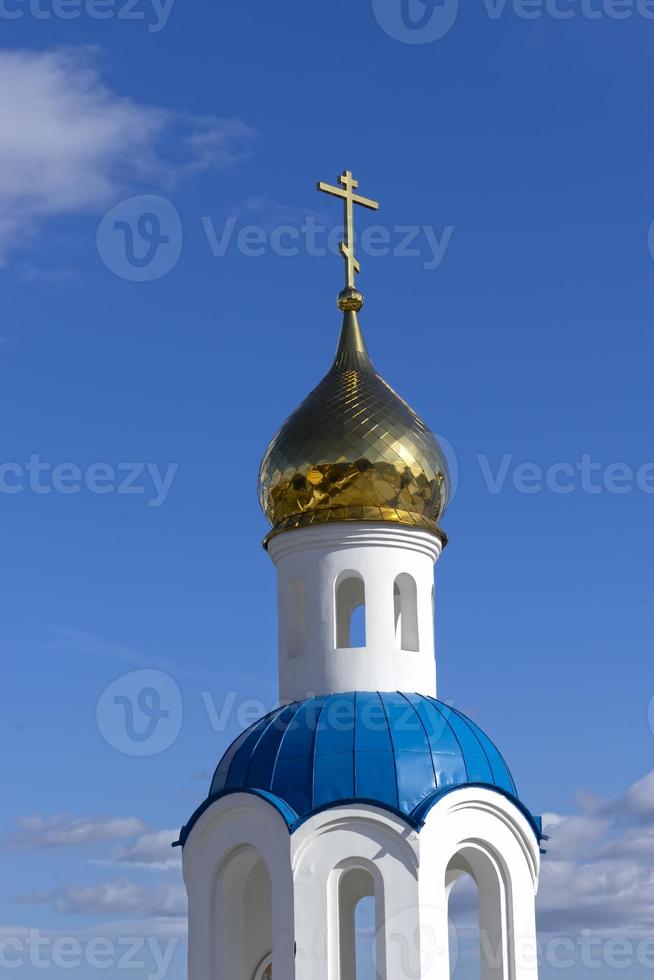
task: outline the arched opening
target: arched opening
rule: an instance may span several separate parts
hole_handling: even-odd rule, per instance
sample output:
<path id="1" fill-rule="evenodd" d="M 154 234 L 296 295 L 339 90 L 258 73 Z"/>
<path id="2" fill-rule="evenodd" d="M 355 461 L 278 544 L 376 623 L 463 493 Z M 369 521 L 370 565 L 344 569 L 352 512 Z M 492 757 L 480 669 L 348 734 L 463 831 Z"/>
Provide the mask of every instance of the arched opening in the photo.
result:
<path id="1" fill-rule="evenodd" d="M 481 980 L 504 980 L 508 958 L 507 889 L 501 867 L 494 854 L 477 844 L 467 844 L 451 860 L 447 868 L 446 883 L 449 897 L 448 918 L 450 929 L 450 975 L 460 980 L 465 976 L 479 976 Z"/>
<path id="2" fill-rule="evenodd" d="M 339 965 L 338 980 L 374 980 L 377 976 L 376 964 L 379 953 L 379 903 L 375 893 L 375 883 L 372 874 L 363 868 L 355 867 L 342 873 L 338 882 L 338 959 Z"/>
<path id="3" fill-rule="evenodd" d="M 468 873 L 461 873 L 453 883 L 449 892 L 448 905 L 448 924 L 450 977 L 454 980 L 480 980 L 479 896 L 475 881 Z"/>
<path id="4" fill-rule="evenodd" d="M 306 649 L 307 627 L 306 592 L 304 578 L 294 578 L 289 582 L 286 616 L 287 646 L 287 652 L 289 659 L 301 656 Z"/>
<path id="5" fill-rule="evenodd" d="M 337 580 L 335 592 L 335 646 L 339 649 L 366 647 L 365 598 L 365 588 L 363 580 L 357 573 L 347 572 Z"/>
<path id="6" fill-rule="evenodd" d="M 395 632 L 397 646 L 402 650 L 419 652 L 417 589 L 415 580 L 408 573 L 402 573 L 395 579 L 394 590 Z"/>
<path id="7" fill-rule="evenodd" d="M 376 980 L 375 937 L 375 900 L 373 896 L 368 896 L 360 899 L 355 908 L 355 975 L 358 980 Z"/>
<path id="8" fill-rule="evenodd" d="M 272 973 L 271 955 L 272 945 L 272 886 L 267 866 L 255 848 L 245 845 L 229 859 L 219 875 L 216 891 L 216 952 L 215 979 L 219 980 L 228 977 L 232 980 L 270 980 Z"/>

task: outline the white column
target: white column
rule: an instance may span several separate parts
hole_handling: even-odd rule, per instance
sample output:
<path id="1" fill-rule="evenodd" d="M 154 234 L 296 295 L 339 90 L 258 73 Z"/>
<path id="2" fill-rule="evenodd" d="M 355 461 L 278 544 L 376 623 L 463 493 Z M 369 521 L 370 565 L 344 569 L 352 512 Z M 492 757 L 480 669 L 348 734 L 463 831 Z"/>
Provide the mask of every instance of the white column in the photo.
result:
<path id="1" fill-rule="evenodd" d="M 351 917 L 355 901 L 367 894 L 375 898 L 375 963 L 378 980 L 421 980 L 419 932 L 420 915 L 417 864 L 418 860 L 418 838 L 401 820 L 369 806 L 347 806 L 314 816 L 294 834 L 292 839 L 295 903 L 295 927 L 297 947 L 295 980 L 352 980 L 353 937 L 351 927 Z"/>
<path id="2" fill-rule="evenodd" d="M 421 855 L 420 871 L 422 916 L 436 952 L 422 980 L 439 980 L 450 975 L 447 928 L 449 892 L 460 873 L 469 873 L 474 880 L 479 891 L 479 918 L 481 973 L 483 980 L 537 980 L 536 933 L 534 909 L 540 859 L 538 842 L 524 815 L 508 800 L 499 794 L 482 788 L 464 787 L 444 796 L 429 814 L 420 835 Z"/>
<path id="3" fill-rule="evenodd" d="M 183 869 L 189 903 L 188 980 L 250 980 L 259 962 L 271 952 L 275 980 L 295 980 L 294 949 L 294 898 L 290 857 L 290 839 L 286 824 L 274 808 L 259 798 L 248 794 L 234 794 L 216 802 L 199 818 L 184 846 Z M 265 878 L 267 884 L 261 890 L 262 903 L 257 901 L 259 889 Z M 246 899 L 246 887 L 250 889 L 249 903 Z M 254 879 L 249 877 L 254 870 L 258 872 Z"/>
<path id="4" fill-rule="evenodd" d="M 312 695 L 361 690 L 404 690 L 435 697 L 436 687 L 433 611 L 434 564 L 443 548 L 440 538 L 428 532 L 400 525 L 362 522 L 328 524 L 283 532 L 270 538 L 268 550 L 277 570 L 278 584 L 280 698 L 291 701 Z M 350 574 L 362 579 L 365 595 L 366 647 L 339 649 L 336 622 L 336 591 L 338 582 Z M 399 576 L 410 577 L 414 583 L 418 630 L 417 649 L 402 649 L 396 632 L 394 588 Z"/>

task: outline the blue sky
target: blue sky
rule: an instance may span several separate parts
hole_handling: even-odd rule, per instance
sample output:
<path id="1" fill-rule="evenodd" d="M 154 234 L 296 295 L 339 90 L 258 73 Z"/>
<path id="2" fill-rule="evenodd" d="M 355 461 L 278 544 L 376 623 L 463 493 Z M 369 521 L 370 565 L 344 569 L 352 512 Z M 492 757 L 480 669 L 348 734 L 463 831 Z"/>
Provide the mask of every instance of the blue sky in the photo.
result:
<path id="1" fill-rule="evenodd" d="M 355 5 L 199 3 L 105 5 L 5 0 L 0 55 L 0 201 L 3 551 L 5 558 L 1 609 L 4 835 L 0 931 L 28 975 L 42 975 L 24 950 L 30 927 L 46 939 L 51 970 L 54 938 L 147 936 L 161 944 L 180 938 L 165 976 L 183 977 L 184 903 L 178 868 L 166 842 L 204 796 L 217 758 L 244 721 L 275 702 L 276 638 L 273 568 L 259 545 L 266 528 L 256 497 L 257 464 L 277 426 L 327 369 L 337 339 L 341 262 L 324 247 L 329 232 L 338 237 L 339 209 L 314 188 L 349 167 L 383 209 L 359 216 L 365 301 L 362 323 L 376 367 L 449 445 L 458 489 L 443 522 L 451 541 L 437 568 L 438 693 L 472 715 L 501 747 L 531 810 L 557 815 L 540 900 L 543 935 L 623 937 L 635 947 L 651 933 L 654 788 L 652 770 L 652 514 L 654 483 L 651 388 L 654 213 L 651 54 L 654 26 L 648 3 L 604 0 L 444 4 L 374 0 Z M 127 755 L 102 693 L 141 682 L 122 676 L 136 670 L 165 671 L 178 704 L 158 754 Z M 641 949 L 622 975 L 648 976 Z M 145 950 L 140 976 L 156 975 L 152 951 Z M 75 975 L 92 978 L 99 971 L 86 961 Z M 593 969 L 576 953 L 575 974 Z M 602 976 L 613 971 L 604 947 Z"/>

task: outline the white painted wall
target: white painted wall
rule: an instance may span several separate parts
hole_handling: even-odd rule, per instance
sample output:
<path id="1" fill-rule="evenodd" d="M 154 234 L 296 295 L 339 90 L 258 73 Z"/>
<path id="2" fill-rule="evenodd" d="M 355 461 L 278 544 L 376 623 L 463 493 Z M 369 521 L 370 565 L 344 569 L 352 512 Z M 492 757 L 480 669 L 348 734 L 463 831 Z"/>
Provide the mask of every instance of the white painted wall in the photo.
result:
<path id="1" fill-rule="evenodd" d="M 396 937 L 399 931 L 411 937 L 419 927 L 419 837 L 399 818 L 372 806 L 345 806 L 317 814 L 296 831 L 292 838 L 292 855 L 295 898 L 295 924 L 297 947 L 295 980 L 353 980 L 346 967 L 353 957 L 351 932 L 343 930 L 343 917 L 348 915 L 356 895 L 356 881 L 350 894 L 347 878 L 357 869 L 372 877 L 375 905 L 375 947 L 376 969 L 379 980 L 420 980 L 420 972 L 413 972 L 417 961 L 406 959 L 406 950 Z"/>
<path id="2" fill-rule="evenodd" d="M 540 864 L 540 850 L 532 830 L 522 812 L 499 793 L 475 787 L 463 787 L 444 796 L 431 811 L 420 834 L 420 896 L 421 924 L 425 945 L 435 952 L 424 962 L 420 980 L 440 980 L 451 977 L 447 936 L 449 895 L 456 880 L 464 871 L 475 879 L 479 892 L 480 929 L 482 934 L 481 963 L 482 980 L 537 980 L 535 904 Z"/>
<path id="3" fill-rule="evenodd" d="M 361 522 L 315 526 L 283 532 L 271 538 L 267 549 L 276 567 L 278 588 L 280 699 L 294 700 L 317 694 L 375 690 L 388 691 L 401 690 L 436 696 L 436 676 L 433 615 L 434 589 L 434 565 L 442 549 L 441 541 L 431 533 L 399 525 Z M 363 581 L 365 593 L 366 647 L 339 649 L 337 644 L 336 590 L 339 582 L 352 573 Z M 416 586 L 417 642 L 414 627 L 405 631 L 415 649 L 401 650 L 396 616 L 395 581 L 402 576 L 412 578 Z"/>
<path id="4" fill-rule="evenodd" d="M 233 794 L 214 804 L 198 820 L 183 848 L 183 872 L 189 903 L 188 980 L 253 980 L 255 970 L 263 957 L 272 951 L 274 980 L 293 980 L 294 900 L 290 855 L 290 839 L 286 823 L 272 806 L 252 794 Z M 246 903 L 252 911 L 257 881 L 267 889 L 266 874 L 262 872 L 261 863 L 269 876 L 272 898 L 269 918 L 265 910 L 265 901 L 257 905 L 255 900 L 253 918 L 246 917 Z"/>
<path id="5" fill-rule="evenodd" d="M 482 980 L 537 980 L 534 902 L 538 882 L 539 848 L 526 818 L 508 799 L 490 791 L 466 786 L 447 795 L 432 809 L 419 835 L 399 818 L 375 806 L 342 806 L 314 815 L 290 836 L 278 812 L 265 801 L 247 794 L 231 795 L 213 804 L 195 825 L 184 848 L 184 876 L 189 897 L 189 980 L 252 980 L 266 943 L 272 942 L 273 980 L 351 980 L 353 934 L 348 924 L 354 902 L 372 890 L 376 901 L 375 946 L 379 980 L 450 980 L 447 899 L 458 874 L 470 872 L 480 889 L 480 917 L 487 949 L 498 958 L 482 955 Z M 249 885 L 258 881 L 265 894 L 269 875 L 272 899 L 269 921 L 261 908 L 250 922 L 242 918 L 240 873 Z M 252 937 L 250 955 L 238 958 L 243 929 Z"/>

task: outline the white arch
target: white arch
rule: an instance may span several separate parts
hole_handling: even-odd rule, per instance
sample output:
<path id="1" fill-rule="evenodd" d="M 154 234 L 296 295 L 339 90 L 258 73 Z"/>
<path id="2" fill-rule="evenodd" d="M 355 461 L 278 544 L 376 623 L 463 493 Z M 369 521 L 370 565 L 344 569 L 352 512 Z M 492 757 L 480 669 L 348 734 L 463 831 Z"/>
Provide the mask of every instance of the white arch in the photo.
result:
<path id="1" fill-rule="evenodd" d="M 446 891 L 449 899 L 454 884 L 462 874 L 468 874 L 474 881 L 478 891 L 479 903 L 479 935 L 481 974 L 482 980 L 500 980 L 513 974 L 509 944 L 510 874 L 499 857 L 484 842 L 470 841 L 460 847 L 451 859 L 446 870 Z"/>
<path id="2" fill-rule="evenodd" d="M 537 980 L 535 913 L 535 896 L 538 882 L 539 846 L 532 828 L 524 815 L 509 799 L 494 791 L 473 787 L 463 787 L 444 796 L 429 813 L 421 833 L 420 876 L 423 921 L 436 937 L 437 952 L 421 980 L 436 980 L 450 975 L 448 941 L 448 897 L 454 882 L 463 872 L 471 874 L 478 885 L 482 944 L 482 977 L 486 980 Z"/>
<path id="3" fill-rule="evenodd" d="M 336 649 L 348 649 L 354 647 L 352 633 L 352 619 L 354 612 L 359 606 L 363 606 L 364 618 L 365 622 L 366 602 L 366 592 L 365 583 L 362 575 L 354 570 L 347 570 L 340 573 L 334 582 L 334 617 L 335 637 L 334 644 Z M 365 647 L 366 640 L 364 634 L 364 642 L 359 645 Z"/>
<path id="4" fill-rule="evenodd" d="M 265 866 L 270 879 L 272 894 L 272 920 L 271 924 L 273 975 L 277 980 L 294 980 L 294 897 L 290 855 L 290 837 L 287 825 L 277 810 L 263 799 L 247 793 L 239 793 L 224 797 L 211 805 L 199 818 L 193 827 L 183 849 L 183 869 L 189 904 L 188 980 L 241 980 L 241 975 L 230 973 L 233 961 L 221 962 L 220 932 L 217 928 L 217 909 L 229 891 L 230 880 L 245 881 L 244 902 L 247 898 L 248 877 L 253 873 L 261 878 L 261 861 Z M 258 964 L 245 959 L 241 962 L 253 971 L 246 979 L 251 980 Z M 250 879 L 253 893 L 257 891 L 257 877 Z M 227 943 L 230 957 L 240 940 L 233 944 Z M 241 968 L 238 953 L 234 953 L 237 969 Z M 271 950 L 261 947 L 260 959 Z M 224 927 L 229 929 L 229 916 Z"/>
<path id="5" fill-rule="evenodd" d="M 235 980 L 252 980 L 259 966 L 272 955 L 272 883 L 266 862 L 256 848 L 245 844 L 229 854 L 218 871 L 214 889 L 214 914 L 215 932 L 214 955 L 214 977 Z"/>
<path id="6" fill-rule="evenodd" d="M 419 924 L 418 860 L 419 848 L 418 835 L 400 818 L 376 807 L 363 805 L 347 805 L 314 815 L 294 833 L 291 842 L 296 905 L 295 924 L 297 945 L 296 980 L 352 980 L 347 970 L 352 957 L 340 955 L 344 924 L 341 915 L 349 917 L 352 905 L 365 888 L 365 879 L 361 876 L 346 877 L 357 870 L 373 879 L 376 902 L 376 969 L 379 980 L 408 980 L 413 970 L 407 970 L 407 950 L 402 944 L 406 935 L 413 943 Z"/>
<path id="7" fill-rule="evenodd" d="M 329 925 L 336 933 L 328 938 L 334 950 L 333 955 L 338 958 L 338 980 L 356 980 L 356 910 L 360 901 L 370 896 L 375 901 L 375 963 L 385 962 L 385 935 L 383 927 L 385 919 L 385 902 L 383 877 L 378 868 L 373 862 L 360 858 L 349 858 L 340 862 L 331 873 L 328 884 Z"/>
<path id="8" fill-rule="evenodd" d="M 292 658 L 301 656 L 305 653 L 307 638 L 307 614 L 306 587 L 304 578 L 297 576 L 289 582 L 286 613 L 286 639 L 287 657 Z"/>
<path id="9" fill-rule="evenodd" d="M 393 596 L 394 607 L 396 643 L 401 650 L 418 652 L 420 648 L 417 585 L 415 579 L 407 573 L 403 572 L 395 578 Z"/>

